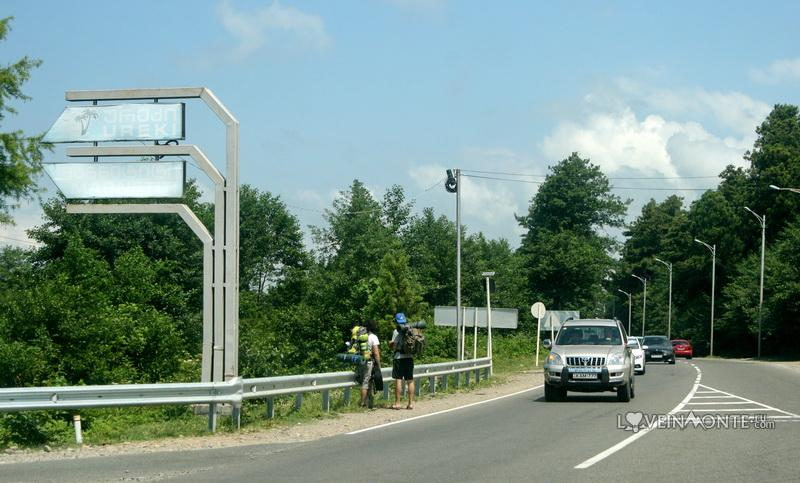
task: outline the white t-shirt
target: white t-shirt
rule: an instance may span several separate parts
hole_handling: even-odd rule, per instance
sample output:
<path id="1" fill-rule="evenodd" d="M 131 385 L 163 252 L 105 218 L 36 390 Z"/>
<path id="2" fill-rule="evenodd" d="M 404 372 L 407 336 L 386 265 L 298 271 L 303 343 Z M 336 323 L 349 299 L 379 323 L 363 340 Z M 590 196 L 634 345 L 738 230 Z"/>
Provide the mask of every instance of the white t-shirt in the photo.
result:
<path id="1" fill-rule="evenodd" d="M 371 352 L 374 346 L 380 346 L 379 338 L 375 334 L 371 333 L 368 334 L 367 346 L 369 351 Z"/>

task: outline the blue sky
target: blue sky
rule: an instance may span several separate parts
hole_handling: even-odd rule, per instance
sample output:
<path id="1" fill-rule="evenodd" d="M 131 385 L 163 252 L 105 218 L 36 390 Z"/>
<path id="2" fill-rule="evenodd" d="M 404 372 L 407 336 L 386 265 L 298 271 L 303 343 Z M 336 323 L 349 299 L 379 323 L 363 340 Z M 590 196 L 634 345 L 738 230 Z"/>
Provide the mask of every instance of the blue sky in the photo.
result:
<path id="1" fill-rule="evenodd" d="M 134 2 L 5 0 L 2 15 L 14 15 L 11 34 L 2 45 L 2 63 L 27 55 L 44 60 L 24 90 L 34 100 L 16 106 L 21 114 L 7 118 L 1 129 L 20 128 L 35 134 L 46 130 L 65 106 L 65 90 L 135 87 L 204 86 L 211 88 L 241 122 L 241 182 L 279 194 L 304 226 L 324 224 L 321 211 L 357 177 L 379 197 L 393 182 L 403 185 L 418 207 L 433 206 L 437 211 L 454 217 L 454 198 L 436 185 L 447 167 L 500 172 L 540 174 L 575 150 L 602 167 L 617 188 L 620 195 L 634 200 L 628 218 L 634 219 L 644 201 L 677 192 L 691 202 L 700 192 L 679 189 L 715 187 L 715 178 L 663 179 L 717 175 L 726 164 L 743 164 L 742 154 L 753 145 L 756 127 L 776 103 L 799 104 L 798 2 L 568 2 L 417 0 L 311 1 L 142 1 Z M 525 212 L 537 185 L 471 178 L 463 182 L 464 223 L 471 229 L 518 243 L 520 232 L 512 215 Z M 187 107 L 187 143 L 199 144 L 218 165 L 222 160 L 224 138 L 221 126 L 200 103 Z M 15 211 L 17 227 L 0 227 L 0 243 L 24 243 L 24 229 L 41 222 L 38 202 Z M 62 148 L 47 157 L 50 161 L 65 160 Z M 45 178 L 41 183 L 52 194 L 55 187 Z M 208 186 L 197 169 L 188 172 Z"/>

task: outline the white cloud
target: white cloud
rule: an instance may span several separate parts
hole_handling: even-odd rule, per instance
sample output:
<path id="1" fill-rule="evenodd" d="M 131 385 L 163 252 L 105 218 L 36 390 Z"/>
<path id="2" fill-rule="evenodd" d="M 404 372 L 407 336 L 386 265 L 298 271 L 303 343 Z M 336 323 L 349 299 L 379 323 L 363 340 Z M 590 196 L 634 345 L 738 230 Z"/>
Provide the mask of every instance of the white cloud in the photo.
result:
<path id="1" fill-rule="evenodd" d="M 292 7 L 284 7 L 277 1 L 264 8 L 247 12 L 236 10 L 229 0 L 224 0 L 218 7 L 218 16 L 225 29 L 236 39 L 237 43 L 232 52 L 233 60 L 243 60 L 257 51 L 279 40 L 289 40 L 303 47 L 318 50 L 323 50 L 329 46 L 331 42 L 326 32 L 323 19 L 318 15 L 306 13 Z"/>
<path id="2" fill-rule="evenodd" d="M 577 151 L 599 166 L 607 174 L 612 175 L 621 171 L 633 170 L 648 176 L 676 177 L 681 176 L 700 176 L 719 173 L 727 164 L 740 164 L 748 144 L 741 139 L 716 137 L 698 123 L 668 121 L 659 115 L 651 114 L 640 120 L 629 107 L 621 112 L 593 114 L 581 122 L 563 122 L 542 141 L 542 151 L 550 160 L 564 160 L 572 151 Z"/>
<path id="3" fill-rule="evenodd" d="M 800 57 L 793 59 L 780 59 L 773 62 L 765 68 L 758 68 L 750 70 L 750 75 L 753 80 L 760 83 L 769 84 L 777 84 L 783 82 L 793 82 L 800 81 Z"/>

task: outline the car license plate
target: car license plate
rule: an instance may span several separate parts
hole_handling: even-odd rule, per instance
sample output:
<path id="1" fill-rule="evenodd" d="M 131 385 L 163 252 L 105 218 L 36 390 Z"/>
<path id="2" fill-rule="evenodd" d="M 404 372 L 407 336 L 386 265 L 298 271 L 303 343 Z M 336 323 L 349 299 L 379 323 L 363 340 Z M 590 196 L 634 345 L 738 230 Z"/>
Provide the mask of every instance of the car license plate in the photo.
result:
<path id="1" fill-rule="evenodd" d="M 597 379 L 597 374 L 595 373 L 574 373 L 573 375 L 573 379 Z"/>
<path id="2" fill-rule="evenodd" d="M 662 354 L 652 354 L 652 356 L 651 357 L 655 359 L 660 358 L 662 358 Z"/>

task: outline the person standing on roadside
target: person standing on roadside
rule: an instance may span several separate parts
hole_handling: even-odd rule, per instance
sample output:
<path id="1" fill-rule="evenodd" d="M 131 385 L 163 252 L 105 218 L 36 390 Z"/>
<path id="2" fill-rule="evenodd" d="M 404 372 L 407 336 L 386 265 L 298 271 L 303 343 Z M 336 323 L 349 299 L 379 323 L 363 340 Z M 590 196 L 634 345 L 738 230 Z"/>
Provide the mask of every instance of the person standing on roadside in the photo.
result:
<path id="1" fill-rule="evenodd" d="M 400 402 L 401 402 L 402 386 L 403 380 L 407 381 L 408 401 L 406 408 L 410 410 L 414 408 L 414 397 L 415 391 L 414 374 L 414 364 L 413 355 L 403 353 L 404 339 L 408 326 L 404 313 L 397 313 L 395 316 L 396 327 L 393 332 L 390 346 L 394 352 L 393 360 L 392 377 L 395 381 L 395 401 L 391 409 L 401 409 Z"/>
<path id="2" fill-rule="evenodd" d="M 361 388 L 361 399 L 360 404 L 362 408 L 367 406 L 370 388 L 370 383 L 373 379 L 373 368 L 377 367 L 379 372 L 381 364 L 380 347 L 379 337 L 374 333 L 378 331 L 374 320 L 368 320 L 365 325 L 368 333 L 367 344 L 367 348 L 369 356 L 365 361 L 362 368 L 363 372 L 363 376 Z"/>

